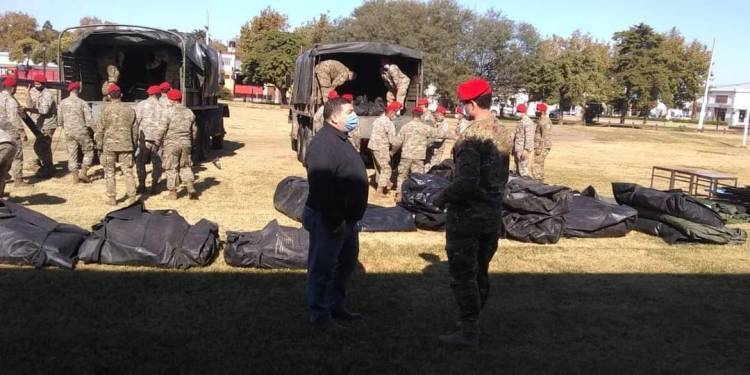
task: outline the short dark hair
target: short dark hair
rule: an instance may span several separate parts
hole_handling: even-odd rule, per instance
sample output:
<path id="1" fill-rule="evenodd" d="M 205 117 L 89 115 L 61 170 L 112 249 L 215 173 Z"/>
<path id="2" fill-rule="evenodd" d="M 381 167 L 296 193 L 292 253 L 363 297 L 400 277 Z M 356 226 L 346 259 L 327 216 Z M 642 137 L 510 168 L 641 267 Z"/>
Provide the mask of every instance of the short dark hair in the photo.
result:
<path id="1" fill-rule="evenodd" d="M 326 121 L 330 120 L 332 116 L 341 112 L 344 105 L 348 103 L 347 101 L 340 97 L 338 98 L 331 99 L 325 104 L 323 114 Z"/>
<path id="2" fill-rule="evenodd" d="M 478 97 L 474 100 L 476 102 L 477 106 L 483 109 L 490 109 L 492 102 L 492 94 L 485 94 Z"/>

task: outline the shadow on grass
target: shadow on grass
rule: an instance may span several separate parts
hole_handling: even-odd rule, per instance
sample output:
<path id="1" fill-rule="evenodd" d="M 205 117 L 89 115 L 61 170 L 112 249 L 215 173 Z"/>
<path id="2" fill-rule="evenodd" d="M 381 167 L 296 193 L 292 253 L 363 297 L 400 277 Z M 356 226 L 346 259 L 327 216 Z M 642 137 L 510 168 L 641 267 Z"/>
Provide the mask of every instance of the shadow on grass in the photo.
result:
<path id="1" fill-rule="evenodd" d="M 444 373 L 744 373 L 750 368 L 750 275 L 577 274 L 491 274 L 493 290 L 482 320 L 483 339 L 480 348 L 458 350 L 441 346 L 435 336 L 453 328 L 455 309 L 445 265 L 435 258 L 425 258 L 429 263 L 423 274 L 356 274 L 351 289 L 352 308 L 367 316 L 343 338 L 320 337 L 307 326 L 303 293 L 305 280 L 304 273 L 264 271 L 225 273 L 177 272 L 119 272 L 0 269 L 0 345 L 3 349 L 0 370 L 3 374 L 48 372 L 73 373 L 230 373 L 421 374 Z"/>
<path id="2" fill-rule="evenodd" d="M 28 195 L 22 195 L 22 192 L 18 194 L 14 194 L 8 199 L 11 201 L 18 204 L 29 205 L 54 205 L 66 203 L 66 199 L 58 196 L 50 195 L 46 193 L 39 193 Z"/>

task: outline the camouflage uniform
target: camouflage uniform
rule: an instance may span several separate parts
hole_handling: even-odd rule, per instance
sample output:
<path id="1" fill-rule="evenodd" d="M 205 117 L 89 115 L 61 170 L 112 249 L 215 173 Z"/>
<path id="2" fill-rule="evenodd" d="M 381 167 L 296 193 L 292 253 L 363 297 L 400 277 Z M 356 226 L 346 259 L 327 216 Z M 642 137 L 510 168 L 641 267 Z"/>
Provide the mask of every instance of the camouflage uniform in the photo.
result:
<path id="1" fill-rule="evenodd" d="M 119 100 L 112 100 L 102 109 L 95 135 L 96 144 L 102 151 L 101 161 L 104 168 L 106 183 L 107 196 L 112 203 L 116 198 L 115 166 L 119 162 L 125 176 L 127 194 L 130 199 L 135 199 L 136 189 L 133 173 L 133 153 L 135 149 L 138 132 L 134 109 Z"/>
<path id="2" fill-rule="evenodd" d="M 315 66 L 314 71 L 319 90 L 319 95 L 321 95 L 325 103 L 329 100 L 327 95 L 330 90 L 335 89 L 343 84 L 347 81 L 350 70 L 342 63 L 336 60 L 326 60 L 319 63 Z"/>
<path id="3" fill-rule="evenodd" d="M 140 189 L 145 188 L 146 172 L 146 165 L 152 162 L 152 187 L 158 184 L 162 171 L 162 162 L 157 147 L 160 116 L 163 111 L 163 107 L 156 96 L 149 96 L 147 99 L 140 102 L 136 105 L 136 119 L 140 133 L 138 139 L 138 154 L 135 161 L 136 165 L 136 170 Z"/>
<path id="4" fill-rule="evenodd" d="M 497 249 L 501 228 L 502 199 L 509 172 L 509 157 L 512 146 L 512 134 L 495 117 L 474 121 L 457 141 L 453 151 L 456 168 L 453 180 L 445 190 L 442 198 L 447 204 L 446 231 L 446 248 L 450 270 L 453 280 L 451 284 L 460 312 L 460 321 L 465 322 L 476 322 L 488 296 L 489 288 L 488 268 L 491 260 Z"/>
<path id="5" fill-rule="evenodd" d="M 313 125 L 314 133 L 316 134 L 323 126 L 325 122 L 324 115 L 323 117 L 324 111 L 324 105 L 321 105 L 315 113 L 313 117 Z"/>
<path id="6" fill-rule="evenodd" d="M 53 169 L 52 144 L 52 138 L 57 127 L 57 107 L 54 95 L 51 89 L 43 88 L 41 91 L 34 87 L 29 90 L 27 101 L 27 108 L 31 109 L 31 117 L 35 122 L 42 135 L 35 138 L 33 148 L 39 160 L 40 165 L 44 172 L 49 172 Z"/>
<path id="7" fill-rule="evenodd" d="M 532 167 L 532 172 L 533 178 L 542 182 L 544 181 L 544 166 L 545 160 L 551 149 L 551 138 L 552 124 L 547 114 L 545 112 L 539 120 L 536 127 L 536 132 L 534 140 L 534 155 Z"/>
<path id="8" fill-rule="evenodd" d="M 536 125 L 528 116 L 524 115 L 517 123 L 515 135 L 514 149 L 514 153 L 517 173 L 523 177 L 531 176 L 530 169 L 534 151 L 534 137 Z"/>
<path id="9" fill-rule="evenodd" d="M 404 74 L 396 64 L 389 64 L 387 69 L 384 69 L 381 75 L 385 83 L 387 90 L 386 99 L 388 104 L 395 100 L 403 105 L 406 97 L 410 82 L 410 78 Z"/>
<path id="10" fill-rule="evenodd" d="M 171 103 L 162 115 L 157 133 L 157 141 L 163 145 L 163 165 L 166 176 L 168 189 L 173 193 L 179 185 L 178 178 L 187 185 L 188 194 L 194 193 L 191 153 L 192 141 L 197 131 L 195 117 L 192 111 L 180 103 Z"/>
<path id="11" fill-rule="evenodd" d="M 17 148 L 15 142 L 15 137 L 4 130 L 0 128 L 0 197 L 4 197 L 7 175 L 11 168 L 15 157 Z"/>
<path id="12" fill-rule="evenodd" d="M 421 121 L 426 124 L 434 126 L 435 123 L 435 119 L 433 113 L 425 107 L 424 113 L 423 113 L 421 117 Z"/>
<path id="13" fill-rule="evenodd" d="M 368 143 L 368 147 L 372 152 L 374 156 L 377 186 L 379 188 L 387 188 L 391 183 L 392 171 L 390 150 L 392 145 L 397 143 L 397 136 L 395 126 L 391 119 L 387 115 L 383 114 L 373 122 L 371 135 Z"/>
<path id="14" fill-rule="evenodd" d="M 59 124 L 65 131 L 65 137 L 66 147 L 68 154 L 68 169 L 76 177 L 81 166 L 78 161 L 78 157 L 79 149 L 83 156 L 82 164 L 84 172 L 92 165 L 94 154 L 94 146 L 90 131 L 93 122 L 91 109 L 86 102 L 78 97 L 73 91 L 68 97 L 60 102 L 59 111 Z"/>
<path id="15" fill-rule="evenodd" d="M 442 121 L 436 122 L 436 128 L 444 134 L 446 140 L 439 141 L 432 150 L 426 168 L 428 170 L 433 166 L 440 164 L 443 160 L 451 158 L 451 153 L 458 135 L 458 125 L 443 119 Z"/>
<path id="16" fill-rule="evenodd" d="M 16 147 L 11 169 L 11 176 L 16 184 L 22 183 L 23 165 L 23 144 L 26 136 L 23 122 L 19 114 L 19 104 L 13 95 L 4 90 L 0 92 L 0 129 L 4 130 L 13 140 Z"/>
<path id="17" fill-rule="evenodd" d="M 402 127 L 396 140 L 397 146 L 401 146 L 401 160 L 398 169 L 397 189 L 400 193 L 402 183 L 407 179 L 410 173 L 424 173 L 424 164 L 428 144 L 435 139 L 445 137 L 438 129 L 417 119 L 413 119 Z"/>
<path id="18" fill-rule="evenodd" d="M 117 67 L 113 65 L 108 65 L 106 69 L 107 74 L 108 78 L 102 85 L 101 89 L 102 97 L 102 101 L 110 101 L 109 92 L 109 85 L 113 83 L 117 83 L 119 79 L 119 71 Z"/>
<path id="19" fill-rule="evenodd" d="M 469 127 L 470 123 L 466 118 L 463 118 L 459 120 L 458 125 L 458 134 L 463 134 L 468 127 Z"/>

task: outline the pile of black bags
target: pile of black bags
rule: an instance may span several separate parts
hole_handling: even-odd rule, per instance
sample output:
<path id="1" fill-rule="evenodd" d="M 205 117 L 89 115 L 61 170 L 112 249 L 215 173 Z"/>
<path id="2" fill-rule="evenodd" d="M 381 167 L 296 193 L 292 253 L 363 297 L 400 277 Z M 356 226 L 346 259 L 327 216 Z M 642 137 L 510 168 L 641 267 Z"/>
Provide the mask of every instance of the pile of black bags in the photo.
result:
<path id="1" fill-rule="evenodd" d="M 449 180 L 438 175 L 417 173 L 413 173 L 402 183 L 401 192 L 401 199 L 399 205 L 414 214 L 414 220 L 418 228 L 428 230 L 443 230 L 445 226 L 446 216 L 446 211 L 435 204 L 435 200 L 449 184 Z"/>
<path id="2" fill-rule="evenodd" d="M 305 229 L 282 226 L 275 220 L 271 220 L 261 231 L 245 232 L 227 232 L 227 241 L 224 251 L 224 257 L 227 264 L 238 267 L 248 267 L 272 269 L 280 268 L 303 269 L 307 267 L 309 240 L 309 234 Z"/>
<path id="3" fill-rule="evenodd" d="M 371 101 L 370 101 L 366 95 L 356 96 L 354 104 L 354 109 L 355 113 L 359 116 L 378 116 L 382 114 L 385 110 L 385 103 L 382 97 L 378 97 Z"/>

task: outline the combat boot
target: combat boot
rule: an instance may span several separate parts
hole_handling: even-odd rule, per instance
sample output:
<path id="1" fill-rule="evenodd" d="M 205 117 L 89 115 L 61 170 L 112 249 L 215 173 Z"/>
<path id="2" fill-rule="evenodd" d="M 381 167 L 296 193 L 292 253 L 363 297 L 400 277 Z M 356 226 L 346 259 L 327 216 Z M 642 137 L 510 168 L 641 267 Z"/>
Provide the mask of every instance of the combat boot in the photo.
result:
<path id="1" fill-rule="evenodd" d="M 465 321 L 460 323 L 460 329 L 452 334 L 439 336 L 440 341 L 447 345 L 462 346 L 474 347 L 479 345 L 479 327 L 478 322 L 473 322 Z"/>
<path id="2" fill-rule="evenodd" d="M 54 167 L 48 166 L 43 166 L 37 171 L 37 175 L 39 178 L 46 179 L 52 177 L 52 176 L 54 172 Z"/>
<path id="3" fill-rule="evenodd" d="M 174 200 L 178 199 L 176 190 L 170 190 L 166 198 L 164 199 L 170 200 Z"/>
<path id="4" fill-rule="evenodd" d="M 136 189 L 136 191 L 137 193 L 141 194 L 145 193 L 146 189 L 145 184 L 145 182 L 141 183 L 140 182 Z"/>
<path id="5" fill-rule="evenodd" d="M 71 170 L 69 175 L 70 181 L 72 184 L 76 184 L 79 182 L 79 178 L 78 171 L 76 170 Z"/>
<path id="6" fill-rule="evenodd" d="M 86 166 L 83 166 L 80 171 L 79 174 L 78 179 L 83 182 L 85 183 L 89 183 L 90 181 L 89 177 L 88 176 L 88 169 L 90 169 Z"/>
<path id="7" fill-rule="evenodd" d="M 117 204 L 116 199 L 113 197 L 108 197 L 106 203 L 107 205 L 112 206 L 116 206 Z"/>
<path id="8" fill-rule="evenodd" d="M 158 183 L 152 183 L 150 188 L 149 192 L 151 195 L 155 195 L 158 194 Z"/>
<path id="9" fill-rule="evenodd" d="M 197 200 L 197 194 L 193 183 L 187 183 L 187 186 L 186 186 L 189 199 L 193 200 Z"/>

